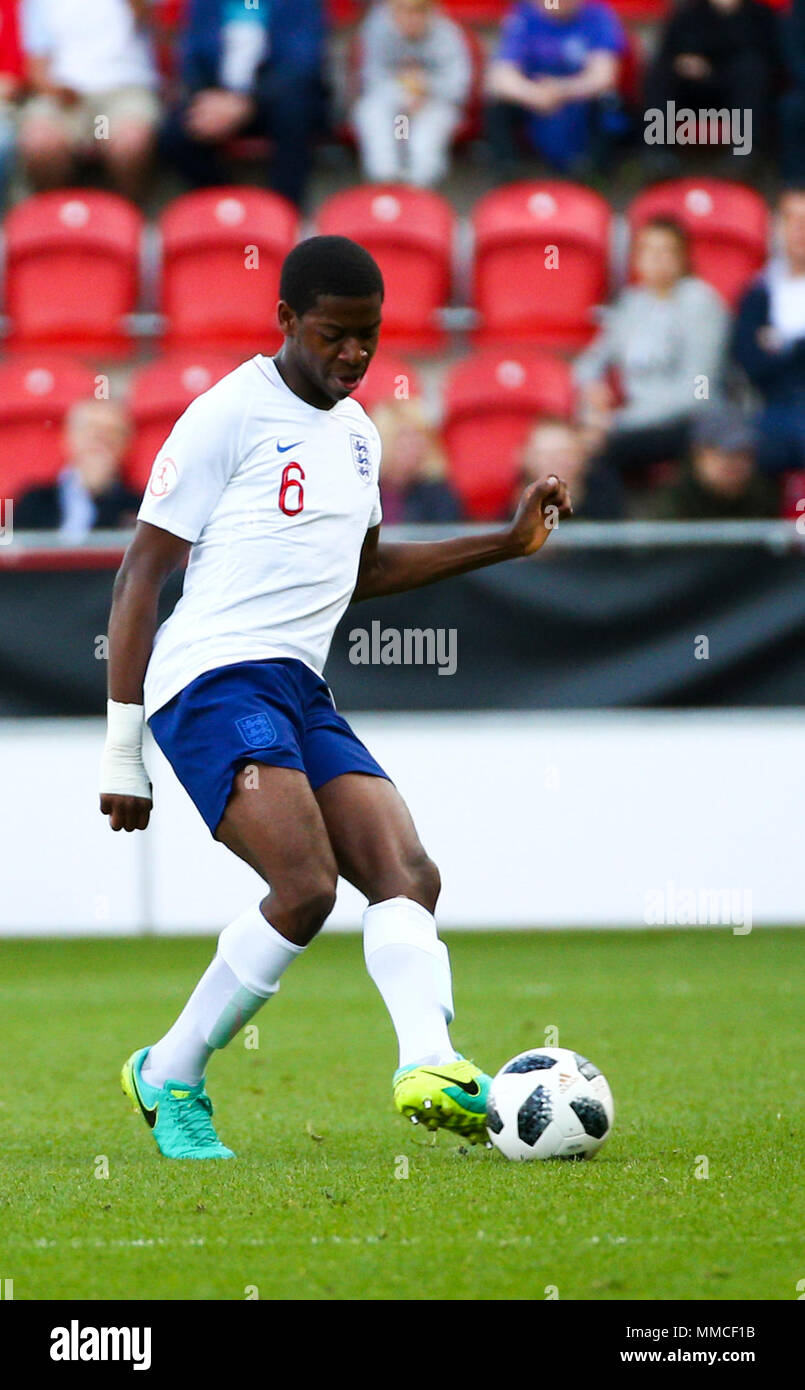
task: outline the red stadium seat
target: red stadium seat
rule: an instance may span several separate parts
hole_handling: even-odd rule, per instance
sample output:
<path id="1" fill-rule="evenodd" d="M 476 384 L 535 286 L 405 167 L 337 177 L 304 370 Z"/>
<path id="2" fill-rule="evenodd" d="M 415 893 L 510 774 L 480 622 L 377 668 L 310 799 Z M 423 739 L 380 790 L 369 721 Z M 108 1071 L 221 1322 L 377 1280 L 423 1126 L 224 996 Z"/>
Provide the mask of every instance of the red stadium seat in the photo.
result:
<path id="1" fill-rule="evenodd" d="M 442 0 L 442 8 L 449 16 L 462 23 L 498 26 L 509 8 L 511 0 Z M 364 18 L 367 6 L 365 0 L 328 0 L 327 7 L 329 19 L 334 27 L 357 24 Z"/>
<path id="2" fill-rule="evenodd" d="M 10 211 L 5 222 L 7 265 L 6 303 L 10 322 L 9 347 L 43 345 L 108 354 L 124 353 L 131 343 L 124 317 L 135 309 L 138 296 L 140 247 L 143 221 L 139 210 L 118 195 L 82 189 L 68 189 L 31 196 Z"/>
<path id="3" fill-rule="evenodd" d="M 95 375 L 90 369 L 67 358 L 33 355 L 0 364 L 0 497 L 18 497 L 30 488 L 52 482 L 64 462 L 61 433 L 63 418 L 73 403 L 94 395 Z"/>
<path id="4" fill-rule="evenodd" d="M 512 8 L 511 0 L 442 0 L 442 7 L 449 16 L 462 23 L 489 26 L 498 29 L 508 11 Z M 673 0 L 612 0 L 612 7 L 623 21 L 658 21 L 664 19 L 671 10 Z M 354 10 L 355 0 L 330 0 L 331 7 L 345 8 L 350 5 Z M 784 6 L 789 0 L 766 0 L 776 6 Z"/>
<path id="5" fill-rule="evenodd" d="M 805 523 L 802 519 L 805 515 L 805 470 L 798 470 L 785 473 L 781 480 L 781 506 L 780 513 L 783 518 L 800 522 L 800 530 Z"/>
<path id="6" fill-rule="evenodd" d="M 583 346 L 595 331 L 592 308 L 607 298 L 611 210 L 601 195 L 578 185 L 558 181 L 528 182 L 506 185 L 483 197 L 472 214 L 475 238 L 474 275 L 474 302 L 482 318 L 473 340 L 480 343 L 518 340 L 548 346 L 573 349 Z"/>
<path id="7" fill-rule="evenodd" d="M 626 47 L 619 61 L 617 90 L 622 101 L 628 110 L 635 111 L 641 104 L 645 72 L 645 53 L 639 35 L 633 31 L 625 30 Z"/>
<path id="8" fill-rule="evenodd" d="M 281 262 L 299 237 L 299 214 L 290 202 L 276 194 L 251 187 L 232 186 L 194 192 L 179 197 L 164 211 L 160 223 L 163 246 L 161 307 L 167 322 L 164 341 L 169 346 L 227 346 L 244 352 L 273 350 L 281 342 L 275 316 Z"/>
<path id="9" fill-rule="evenodd" d="M 382 401 L 413 398 L 422 394 L 421 380 L 416 370 L 404 360 L 381 352 L 373 360 L 360 386 L 352 396 L 369 412 Z"/>
<path id="10" fill-rule="evenodd" d="M 487 60 L 486 51 L 478 35 L 470 28 L 464 26 L 464 34 L 469 50 L 472 67 L 472 79 L 464 117 L 455 134 L 453 143 L 460 146 L 471 140 L 480 139 L 483 129 L 483 112 L 484 98 L 483 85 Z"/>
<path id="11" fill-rule="evenodd" d="M 180 38 L 186 18 L 186 12 L 189 0 L 152 0 L 151 23 L 158 67 L 163 79 L 170 81 L 176 78 L 178 69 Z"/>
<path id="12" fill-rule="evenodd" d="M 716 288 L 730 305 L 734 305 L 748 282 L 767 258 L 770 223 L 768 208 L 759 194 L 745 185 L 712 178 L 687 178 L 662 183 L 646 190 L 633 201 L 628 216 L 632 235 L 649 219 L 657 216 L 673 218 L 684 227 L 689 237 L 693 272 Z"/>
<path id="13" fill-rule="evenodd" d="M 511 0 L 442 0 L 442 8 L 452 19 L 465 24 L 474 24 L 498 27 L 511 6 Z"/>
<path id="14" fill-rule="evenodd" d="M 137 370 L 133 375 L 130 387 L 129 404 L 134 423 L 135 437 L 126 474 L 127 481 L 135 490 L 144 488 L 156 455 L 176 421 L 195 397 L 205 391 L 238 365 L 239 357 L 214 354 L 193 355 L 188 352 L 160 358 Z"/>
<path id="15" fill-rule="evenodd" d="M 385 279 L 385 299 L 383 311 L 383 339 L 401 349 L 427 351 L 443 346 L 445 335 L 437 319 L 437 310 L 449 301 L 455 213 L 445 199 L 433 192 L 397 185 L 366 185 L 330 196 L 321 206 L 316 222 L 319 234 L 341 234 L 352 238 L 367 248 L 377 259 Z"/>
<path id="16" fill-rule="evenodd" d="M 562 360 L 542 353 L 512 349 L 509 353 L 484 351 L 455 366 L 448 374 L 445 386 L 445 415 L 443 431 L 448 455 L 450 478 L 462 498 L 468 517 L 478 520 L 494 519 L 503 513 L 519 470 L 519 452 L 534 421 L 543 415 L 568 416 L 573 409 L 573 385 L 569 366 Z"/>
<path id="17" fill-rule="evenodd" d="M 673 7 L 673 0 L 612 0 L 612 7 L 620 19 L 625 22 L 645 22 L 652 21 L 656 24 L 668 17 Z"/>
<path id="18" fill-rule="evenodd" d="M 356 23 L 362 16 L 363 10 L 359 0 L 327 0 L 327 14 L 332 27 L 338 27 Z"/>

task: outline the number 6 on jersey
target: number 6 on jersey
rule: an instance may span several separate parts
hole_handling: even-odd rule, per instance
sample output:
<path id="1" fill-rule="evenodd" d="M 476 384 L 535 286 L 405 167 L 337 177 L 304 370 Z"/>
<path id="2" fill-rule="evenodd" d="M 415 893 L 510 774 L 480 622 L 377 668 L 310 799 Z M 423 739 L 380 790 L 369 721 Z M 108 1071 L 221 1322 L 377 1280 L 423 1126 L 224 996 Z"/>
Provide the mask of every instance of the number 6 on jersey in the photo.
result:
<path id="1" fill-rule="evenodd" d="M 279 493 L 279 507 L 286 515 L 293 516 L 301 512 L 304 506 L 304 491 L 302 483 L 306 475 L 300 464 L 290 461 L 283 469 Z M 298 476 L 293 475 L 295 469 Z M 291 492 L 291 497 L 287 496 Z"/>

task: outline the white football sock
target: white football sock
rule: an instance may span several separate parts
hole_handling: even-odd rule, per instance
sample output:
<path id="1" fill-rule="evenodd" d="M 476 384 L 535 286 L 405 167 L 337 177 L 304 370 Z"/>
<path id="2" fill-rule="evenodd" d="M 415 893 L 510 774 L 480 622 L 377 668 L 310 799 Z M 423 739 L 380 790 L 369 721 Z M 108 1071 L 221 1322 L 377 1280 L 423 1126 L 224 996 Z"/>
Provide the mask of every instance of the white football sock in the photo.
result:
<path id="1" fill-rule="evenodd" d="M 436 1064 L 453 1061 L 457 1055 L 451 1044 L 447 1026 L 454 1016 L 449 958 L 446 946 L 438 939 L 435 918 L 423 906 L 406 897 L 398 897 L 367 907 L 363 915 L 365 960 L 369 974 L 378 988 L 390 1013 L 399 1043 L 399 1066 L 421 1063 Z"/>
<path id="2" fill-rule="evenodd" d="M 217 953 L 196 987 L 181 1014 L 165 1036 L 149 1050 L 142 1069 L 143 1079 L 150 1085 L 161 1087 L 170 1079 L 196 1085 L 203 1078 L 208 1060 L 214 1050 L 225 1047 L 239 1031 L 278 988 L 281 975 L 304 948 L 285 939 L 268 923 L 257 905 L 250 908 L 226 927 L 219 937 Z"/>

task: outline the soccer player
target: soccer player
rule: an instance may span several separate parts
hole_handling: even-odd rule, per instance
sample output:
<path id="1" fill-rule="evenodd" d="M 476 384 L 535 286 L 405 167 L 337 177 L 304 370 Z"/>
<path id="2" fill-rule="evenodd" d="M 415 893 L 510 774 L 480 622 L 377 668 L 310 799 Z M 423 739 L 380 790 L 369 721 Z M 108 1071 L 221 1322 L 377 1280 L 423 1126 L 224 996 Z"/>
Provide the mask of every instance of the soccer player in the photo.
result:
<path id="1" fill-rule="evenodd" d="M 453 1017 L 450 966 L 433 917 L 441 882 L 394 784 L 337 711 L 322 673 L 335 627 L 350 602 L 410 589 L 540 549 L 556 520 L 571 511 L 566 487 L 555 476 L 528 486 L 512 522 L 498 531 L 428 543 L 393 544 L 380 541 L 379 438 L 361 406 L 350 399 L 377 349 L 384 286 L 378 265 L 364 248 L 343 237 L 321 236 L 297 244 L 282 266 L 277 317 L 285 342 L 275 358 L 255 355 L 195 400 L 180 417 L 155 461 L 134 534 L 116 578 L 110 624 L 108 731 L 101 767 L 100 807 L 115 831 L 146 828 L 152 807 L 151 785 L 141 756 L 144 718 L 214 837 L 256 870 L 270 890 L 223 929 L 212 961 L 166 1036 L 134 1053 L 122 1068 L 123 1089 L 143 1114 L 163 1155 L 179 1159 L 233 1158 L 216 1133 L 203 1077 L 213 1050 L 223 1048 L 278 988 L 281 977 L 317 933 L 332 910 L 339 873 L 368 899 L 363 921 L 366 965 L 390 1012 L 400 1047 L 392 1094 L 399 1113 L 433 1128 L 444 1126 L 476 1142 L 485 1138 L 486 1074 L 454 1051 L 447 1028 Z M 158 597 L 164 580 L 189 557 L 182 597 L 155 637 Z"/>

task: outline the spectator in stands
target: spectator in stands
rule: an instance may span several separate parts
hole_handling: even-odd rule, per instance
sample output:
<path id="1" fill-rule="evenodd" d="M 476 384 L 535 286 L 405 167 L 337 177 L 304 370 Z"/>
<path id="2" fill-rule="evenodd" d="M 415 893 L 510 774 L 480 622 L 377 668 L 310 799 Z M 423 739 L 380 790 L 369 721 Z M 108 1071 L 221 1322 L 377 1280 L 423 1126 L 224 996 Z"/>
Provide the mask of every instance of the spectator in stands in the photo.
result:
<path id="1" fill-rule="evenodd" d="M 19 529 L 58 530 L 63 537 L 80 543 L 93 530 L 133 525 L 140 502 L 139 496 L 128 490 L 121 480 L 121 470 L 130 441 L 131 425 L 126 411 L 118 404 L 109 400 L 87 399 L 76 403 L 67 414 L 64 429 L 66 464 L 55 483 L 30 490 L 14 506 L 14 522 Z"/>
<path id="2" fill-rule="evenodd" d="M 380 434 L 382 445 L 381 489 L 384 518 L 387 524 L 431 522 L 450 523 L 461 519 L 460 503 L 445 478 L 446 461 L 438 435 L 429 423 L 421 401 L 415 398 L 408 400 L 379 402 L 372 410 L 372 417 Z"/>
<path id="3" fill-rule="evenodd" d="M 379 182 L 409 181 L 422 188 L 437 184 L 447 173 L 451 139 L 460 123 L 471 86 L 472 64 L 467 40 L 459 26 L 441 12 L 434 0 L 386 0 L 373 6 L 360 31 L 361 66 L 360 71 L 361 94 L 352 112 L 366 178 Z"/>
<path id="4" fill-rule="evenodd" d="M 561 477 L 570 490 L 574 518 L 593 520 L 614 520 L 622 518 L 624 511 L 624 499 L 621 479 L 599 459 L 594 458 L 585 432 L 576 424 L 558 417 L 545 417 L 535 425 L 523 449 L 523 465 L 511 497 L 509 515 L 513 514 L 520 500 L 523 488 L 536 480 L 543 480 L 551 474 Z"/>
<path id="5" fill-rule="evenodd" d="M 500 44 L 487 74 L 487 92 L 493 103 L 487 116 L 490 141 L 497 162 L 505 166 L 516 161 L 520 134 L 540 156 L 559 171 L 580 174 L 601 158 L 607 137 L 619 133 L 617 90 L 619 60 L 626 47 L 624 32 L 612 8 L 598 0 L 557 0 L 548 8 L 543 0 L 519 0 L 504 19 Z"/>
<path id="6" fill-rule="evenodd" d="M 805 185 L 805 0 L 793 0 L 790 10 L 783 18 L 783 47 L 790 85 L 780 98 L 780 110 L 782 173 L 786 183 Z"/>
<path id="7" fill-rule="evenodd" d="M 768 5 L 757 0 L 688 0 L 670 13 L 656 58 L 645 82 L 645 107 L 665 112 L 667 103 L 694 111 L 723 108 L 752 112 L 752 149 L 758 150 L 768 145 L 772 124 L 774 86 L 780 75 L 781 60 L 776 19 Z M 664 161 L 672 160 L 677 147 L 660 151 Z"/>
<path id="8" fill-rule="evenodd" d="M 727 308 L 714 289 L 689 273 L 687 241 L 684 230 L 670 219 L 653 218 L 636 235 L 632 258 L 634 284 L 626 288 L 606 314 L 603 331 L 575 362 L 574 373 L 581 395 L 581 417 L 586 426 L 600 433 L 603 459 L 617 471 L 642 469 L 651 464 L 678 459 L 686 452 L 691 420 L 697 407 L 717 394 L 724 365 L 728 327 Z M 611 378 L 615 372 L 622 401 L 619 405 Z"/>
<path id="9" fill-rule="evenodd" d="M 155 65 L 145 25 L 149 0 L 21 0 L 22 37 L 33 94 L 23 109 L 19 143 L 27 176 L 38 190 L 71 183 L 77 156 L 96 154 L 104 161 L 117 188 L 126 196 L 137 199 L 142 193 L 160 112 Z"/>
<path id="10" fill-rule="evenodd" d="M 694 423 L 691 460 L 677 483 L 649 496 L 650 516 L 657 519 L 696 520 L 772 518 L 778 514 L 777 490 L 770 480 L 759 475 L 755 466 L 756 434 L 737 405 L 725 402 L 711 404 L 701 412 Z"/>
<path id="11" fill-rule="evenodd" d="M 805 188 L 787 190 L 779 201 L 781 254 L 774 257 L 746 290 L 739 305 L 733 339 L 733 355 L 763 399 L 764 406 L 759 421 L 758 463 L 764 472 L 776 473 L 805 467 Z"/>
<path id="12" fill-rule="evenodd" d="M 273 0 L 253 8 L 226 0 L 189 0 L 181 52 L 180 75 L 185 94 L 166 122 L 160 141 L 163 154 L 195 188 L 230 182 L 225 156 L 226 146 L 236 137 L 266 136 L 270 142 L 268 182 L 271 189 L 301 206 L 310 171 L 313 137 L 322 124 L 324 104 L 322 70 L 325 33 L 324 0 Z"/>
<path id="13" fill-rule="evenodd" d="M 23 64 L 18 25 L 18 0 L 0 0 L 0 210 L 4 207 L 13 166 L 16 141 L 16 127 L 15 102 L 22 90 Z"/>

